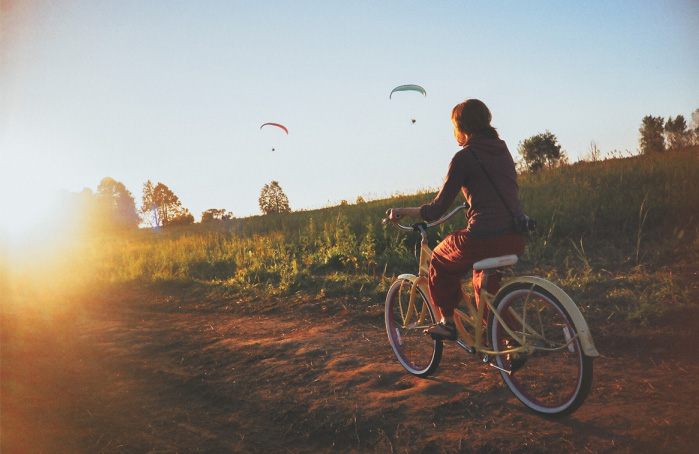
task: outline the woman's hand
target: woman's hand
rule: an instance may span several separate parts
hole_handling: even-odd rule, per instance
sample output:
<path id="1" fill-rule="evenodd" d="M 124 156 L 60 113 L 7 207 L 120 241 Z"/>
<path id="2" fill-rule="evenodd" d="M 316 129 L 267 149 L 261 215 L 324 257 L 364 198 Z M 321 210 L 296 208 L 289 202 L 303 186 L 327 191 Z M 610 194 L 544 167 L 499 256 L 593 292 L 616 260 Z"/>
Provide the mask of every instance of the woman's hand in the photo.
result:
<path id="1" fill-rule="evenodd" d="M 395 223 L 398 220 L 402 217 L 402 215 L 399 208 L 390 208 L 386 211 L 386 215 L 388 216 L 388 219 Z"/>
<path id="2" fill-rule="evenodd" d="M 396 222 L 406 216 L 416 218 L 420 218 L 420 207 L 408 207 L 406 208 L 391 208 L 386 211 L 386 215 L 388 216 L 388 219 L 395 223 Z"/>

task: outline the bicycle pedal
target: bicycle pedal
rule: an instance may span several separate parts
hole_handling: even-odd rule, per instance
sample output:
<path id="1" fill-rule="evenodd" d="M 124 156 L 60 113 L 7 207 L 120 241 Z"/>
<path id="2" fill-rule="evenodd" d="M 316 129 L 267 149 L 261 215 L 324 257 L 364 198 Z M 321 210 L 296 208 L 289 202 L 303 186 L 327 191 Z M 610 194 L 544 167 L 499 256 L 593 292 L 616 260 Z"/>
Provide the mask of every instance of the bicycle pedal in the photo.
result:
<path id="1" fill-rule="evenodd" d="M 424 334 L 429 334 L 430 336 L 433 340 L 450 341 L 456 341 L 457 339 L 458 338 L 453 338 L 437 334 L 426 333 Z"/>
<path id="2" fill-rule="evenodd" d="M 425 334 L 429 334 L 433 340 L 438 341 L 436 340 L 446 341 L 444 340 L 452 341 L 456 341 L 458 338 L 458 334 L 455 330 L 455 327 L 453 333 L 449 335 L 447 335 L 436 333 L 430 333 L 429 330 L 438 325 L 434 325 L 434 326 L 426 329 L 422 332 Z"/>

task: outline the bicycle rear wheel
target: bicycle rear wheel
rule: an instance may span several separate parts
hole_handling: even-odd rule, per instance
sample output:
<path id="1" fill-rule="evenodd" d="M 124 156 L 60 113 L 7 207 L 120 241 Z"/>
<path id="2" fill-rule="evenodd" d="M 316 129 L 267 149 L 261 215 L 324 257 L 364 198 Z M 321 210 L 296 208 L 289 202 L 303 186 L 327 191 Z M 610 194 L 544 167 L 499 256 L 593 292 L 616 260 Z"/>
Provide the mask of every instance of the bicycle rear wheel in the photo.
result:
<path id="1" fill-rule="evenodd" d="M 414 375 L 425 377 L 432 373 L 438 366 L 441 359 L 443 347 L 442 341 L 433 339 L 423 333 L 424 329 L 435 322 L 435 317 L 429 304 L 421 289 L 416 288 L 412 310 L 409 306 L 409 302 L 412 285 L 408 280 L 398 279 L 393 283 L 388 292 L 385 307 L 385 322 L 389 341 L 398 360 L 407 371 Z"/>
<path id="2" fill-rule="evenodd" d="M 521 402 L 536 412 L 549 415 L 562 415 L 572 413 L 583 403 L 591 387 L 593 368 L 592 358 L 583 353 L 576 329 L 568 313 L 558 299 L 541 287 L 527 283 L 514 283 L 500 290 L 494 302 L 494 306 L 512 332 L 524 342 L 530 351 L 494 356 L 498 366 L 510 372 L 501 371 L 501 376 L 508 387 Z M 496 352 L 520 346 L 494 315 L 490 314 L 488 327 L 491 344 Z"/>

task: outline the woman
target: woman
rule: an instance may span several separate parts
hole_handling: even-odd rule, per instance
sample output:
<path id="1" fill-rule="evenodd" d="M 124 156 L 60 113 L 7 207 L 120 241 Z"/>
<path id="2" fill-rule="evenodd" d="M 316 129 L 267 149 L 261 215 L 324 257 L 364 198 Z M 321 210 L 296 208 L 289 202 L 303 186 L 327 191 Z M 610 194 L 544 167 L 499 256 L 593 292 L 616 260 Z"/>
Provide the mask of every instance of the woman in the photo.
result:
<path id="1" fill-rule="evenodd" d="M 439 339 L 455 340 L 457 336 L 453 314 L 462 296 L 461 277 L 470 270 L 475 262 L 486 258 L 512 254 L 521 255 L 525 250 L 525 237 L 513 231 L 513 217 L 523 213 L 518 193 L 517 177 L 514 162 L 505 142 L 500 139 L 496 129 L 491 126 L 491 113 L 484 103 L 476 99 L 469 99 L 454 107 L 452 114 L 455 138 L 462 149 L 454 155 L 449 166 L 446 179 L 439 193 L 433 201 L 420 207 L 393 208 L 389 210 L 389 219 L 395 221 L 404 215 L 429 221 L 439 218 L 449 209 L 461 190 L 469 206 L 467 212 L 468 228 L 450 234 L 434 249 L 429 269 L 428 286 L 431 299 L 439 311 L 440 322 L 428 328 L 426 332 Z M 483 273 L 473 271 L 473 284 L 477 304 Z M 499 280 L 490 278 L 487 291 L 494 293 L 499 286 Z"/>

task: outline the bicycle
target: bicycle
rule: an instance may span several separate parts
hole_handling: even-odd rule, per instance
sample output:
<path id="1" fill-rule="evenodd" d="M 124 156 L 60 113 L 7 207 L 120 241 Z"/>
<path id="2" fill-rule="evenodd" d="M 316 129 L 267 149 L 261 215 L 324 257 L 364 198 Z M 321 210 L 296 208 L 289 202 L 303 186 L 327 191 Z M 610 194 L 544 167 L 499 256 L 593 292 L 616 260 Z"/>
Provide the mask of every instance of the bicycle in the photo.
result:
<path id="1" fill-rule="evenodd" d="M 540 277 L 527 276 L 515 277 L 506 281 L 494 295 L 487 291 L 487 279 L 518 262 L 516 254 L 485 259 L 474 264 L 472 269 L 484 272 L 479 307 L 475 307 L 470 298 L 464 296 L 460 302 L 467 310 L 456 309 L 454 316 L 458 334 L 456 344 L 472 355 L 478 355 L 484 363 L 496 368 L 510 391 L 527 407 L 540 414 L 559 416 L 572 413 L 583 403 L 590 390 L 593 373 L 593 358 L 599 356 L 585 319 L 572 299 L 559 287 Z M 442 218 L 431 223 L 422 222 L 406 226 L 384 219 L 383 224 L 391 223 L 400 230 L 420 232 L 421 238 L 418 274 L 400 274 L 392 284 L 387 295 L 385 309 L 385 323 L 390 344 L 401 365 L 410 373 L 419 377 L 426 377 L 435 372 L 441 360 L 444 340 L 434 339 L 422 332 L 436 322 L 435 315 L 436 311 L 427 291 L 427 274 L 432 253 L 427 241 L 427 229 L 442 224 L 467 205 L 461 205 Z M 482 320 L 488 307 L 487 324 Z M 487 333 L 487 343 L 483 338 Z"/>

